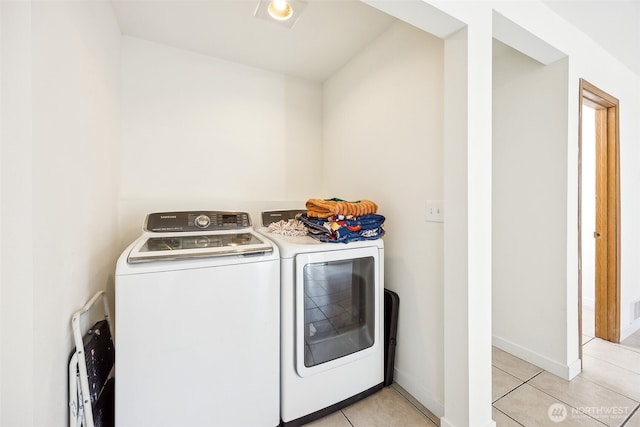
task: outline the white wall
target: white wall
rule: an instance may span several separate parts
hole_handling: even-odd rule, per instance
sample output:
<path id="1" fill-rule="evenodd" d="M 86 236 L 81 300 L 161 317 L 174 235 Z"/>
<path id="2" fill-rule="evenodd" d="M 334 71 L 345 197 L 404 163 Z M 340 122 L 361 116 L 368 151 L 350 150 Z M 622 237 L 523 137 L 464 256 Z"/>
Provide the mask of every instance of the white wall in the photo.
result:
<path id="1" fill-rule="evenodd" d="M 443 223 L 425 222 L 426 201 L 443 199 L 443 41 L 404 23 L 397 23 L 325 82 L 324 93 L 324 196 L 352 199 L 369 198 L 379 203 L 381 213 L 387 217 L 385 243 L 385 287 L 399 293 L 400 301 L 395 380 L 435 412 L 442 414 L 443 404 L 443 248 Z"/>
<path id="2" fill-rule="evenodd" d="M 255 214 L 268 207 L 268 202 L 298 200 L 304 202 L 321 185 L 322 157 L 322 96 L 320 84 L 130 37 L 123 37 L 122 94 L 122 142 L 121 198 L 122 244 L 136 237 L 146 213 L 157 210 L 186 209 L 246 209 Z"/>
<path id="3" fill-rule="evenodd" d="M 2 187 L 2 269 L 0 295 L 2 306 L 0 313 L 0 329 L 2 350 L 0 372 L 0 425 L 33 426 L 35 414 L 32 398 L 34 382 L 34 342 L 31 332 L 34 328 L 32 239 L 33 231 L 28 227 L 17 227 L 19 223 L 31 224 L 33 215 L 31 158 L 32 154 L 31 121 L 31 4 L 27 2 L 1 2 L 2 15 L 2 153 L 1 157 Z"/>
<path id="4" fill-rule="evenodd" d="M 96 290 L 112 287 L 112 269 L 115 261 L 118 141 L 119 135 L 119 82 L 120 34 L 109 3 L 101 2 L 3 2 L 3 87 L 2 98 L 3 123 L 12 125 L 3 129 L 2 150 L 2 347 L 0 424 L 8 426 L 39 426 L 66 425 L 68 414 L 67 364 L 72 347 L 70 317 Z"/>
<path id="5" fill-rule="evenodd" d="M 3 106 L 5 103 L 3 94 L 5 93 L 4 89 L 3 68 L 5 47 L 3 41 L 4 41 L 3 30 L 6 24 L 3 24 L 4 8 L 0 4 L 0 205 L 1 205 L 3 191 L 2 154 L 3 141 L 5 136 L 3 130 L 6 128 L 2 125 L 4 121 Z M 2 208 L 0 207 L 0 307 L 2 307 L 3 281 L 2 267 L 3 259 L 3 221 Z M 3 356 L 3 316 L 0 314 L 0 375 L 2 374 Z M 2 400 L 3 390 L 0 385 L 0 412 L 2 409 Z"/>
<path id="6" fill-rule="evenodd" d="M 546 66 L 500 43 L 495 40 L 493 70 L 493 312 L 493 332 L 495 344 L 513 353 L 529 352 L 528 359 L 538 358 L 537 365 L 564 377 L 568 376 L 566 362 L 566 330 L 556 326 L 563 323 L 567 301 L 565 293 L 566 263 L 566 180 L 567 148 L 566 144 L 567 112 L 567 60 L 561 60 Z"/>
<path id="7" fill-rule="evenodd" d="M 345 151 L 322 133 L 322 88 L 317 85 L 184 52 L 124 39 L 122 71 L 119 67 L 120 38 L 108 2 L 2 2 L 2 137 L 1 288 L 0 422 L 5 426 L 62 425 L 66 418 L 66 357 L 70 350 L 69 315 L 97 289 L 107 287 L 109 272 L 123 241 L 136 235 L 144 213 L 159 207 L 201 207 L 203 203 L 213 207 L 244 205 L 251 199 L 291 202 L 308 198 L 308 187 L 334 192 L 336 180 L 328 173 L 326 183 L 316 186 L 329 167 L 315 156 L 325 145 Z M 564 330 L 564 342 L 549 343 L 549 350 L 565 345 L 565 365 L 577 358 L 577 119 L 578 77 L 583 77 L 620 99 L 622 222 L 622 337 L 640 327 L 629 318 L 630 301 L 640 298 L 640 198 L 636 190 L 640 184 L 640 146 L 640 78 L 538 2 L 454 2 L 426 1 L 468 27 L 470 67 L 481 75 L 469 74 L 468 117 L 463 118 L 469 142 L 457 164 L 467 162 L 469 194 L 449 193 L 472 201 L 454 215 L 468 216 L 468 252 L 470 273 L 465 294 L 468 318 L 477 333 L 457 347 L 471 360 L 466 344 L 489 349 L 490 341 L 483 332 L 487 299 L 474 298 L 491 292 L 491 285 L 479 264 L 487 258 L 485 233 L 490 231 L 483 208 L 492 196 L 485 187 L 490 149 L 486 148 L 489 82 L 483 80 L 486 67 L 476 68 L 489 60 L 484 44 L 491 37 L 493 9 L 568 55 L 568 81 L 562 104 L 567 104 L 563 183 L 567 196 L 555 207 L 565 211 L 565 278 L 558 291 L 566 303 L 558 328 Z M 441 162 L 427 156 L 442 130 L 422 127 L 424 115 L 407 115 L 398 103 L 378 112 L 428 136 L 421 147 L 407 131 L 410 148 L 423 162 L 394 151 L 398 138 L 372 148 L 382 155 L 371 179 L 377 185 L 353 184 L 340 195 L 349 198 L 372 194 L 389 218 L 387 285 L 402 293 L 397 379 L 437 413 L 445 388 L 452 389 L 452 379 L 442 377 L 442 333 L 455 312 L 442 314 L 442 261 L 437 259 L 443 240 L 441 225 L 421 223 L 420 233 L 428 245 L 407 253 L 399 237 L 408 233 L 396 205 L 415 209 L 404 186 L 388 186 L 382 181 L 421 183 L 417 194 L 425 199 L 440 198 L 443 184 L 431 180 Z M 233 167 L 269 172 L 256 193 L 254 181 L 225 182 L 226 187 L 193 184 L 186 176 L 206 182 L 213 176 L 199 167 L 215 156 L 206 140 L 225 153 L 237 133 L 248 146 L 251 163 Z M 412 14 L 422 2 L 384 2 L 398 14 L 428 19 L 431 14 Z M 482 379 L 489 368 L 483 357 L 468 366 L 467 380 Z M 175 144 L 189 148 L 178 155 L 152 155 L 159 160 L 151 167 L 145 147 L 154 146 L 175 154 Z M 384 82 L 400 71 L 392 64 L 381 64 L 375 76 Z M 59 228 L 47 231 L 23 225 L 53 221 Z M 393 82 L 399 93 L 418 90 L 399 80 Z M 436 115 L 443 102 L 434 102 L 429 91 L 428 111 Z M 365 128 L 388 129 L 379 121 L 367 120 Z M 257 82 L 279 83 L 280 90 L 260 88 Z M 114 171 L 120 144 L 122 148 L 122 170 Z M 186 151 L 203 153 L 195 166 Z M 361 163 L 345 165 L 345 171 L 365 169 Z M 276 120 L 280 126 L 255 116 L 256 111 Z M 158 181 L 158 171 L 177 180 Z M 414 52 L 413 60 L 422 65 L 422 52 Z M 477 425 L 483 417 L 467 417 L 471 425 Z M 232 92 L 217 78 L 228 78 Z M 449 421 L 465 418 L 463 413 L 456 413 Z M 234 123 L 228 110 L 243 119 Z M 115 226 L 116 208 L 122 223 Z M 326 157 L 337 165 L 339 156 Z M 243 90 L 246 82 L 255 92 Z M 253 154 L 269 150 L 265 157 Z M 416 210 L 423 216 L 422 202 Z M 355 86 L 371 84 L 366 79 Z M 217 121 L 220 115 L 231 123 Z"/>
<path id="8" fill-rule="evenodd" d="M 631 301 L 640 296 L 640 273 L 637 258 L 640 253 L 640 225 L 638 221 L 640 196 L 633 190 L 640 180 L 640 170 L 636 167 L 640 154 L 640 147 L 635 143 L 640 137 L 640 124 L 637 119 L 640 113 L 640 77 L 632 72 L 582 33 L 570 26 L 542 4 L 535 2 L 518 3 L 502 2 L 493 4 L 498 12 L 568 56 L 568 85 L 565 93 L 567 106 L 566 161 L 564 176 L 566 183 L 566 252 L 565 256 L 566 270 L 562 292 L 566 300 L 563 322 L 554 326 L 566 330 L 566 342 L 553 345 L 566 345 L 566 365 L 576 367 L 578 359 L 578 294 L 577 273 L 578 269 L 577 246 L 577 183 L 579 79 L 584 78 L 619 99 L 621 107 L 620 116 L 621 205 L 622 231 L 621 242 L 621 339 L 640 328 L 640 321 L 633 322 L 630 315 Z"/>
<path id="9" fill-rule="evenodd" d="M 261 210 L 267 203 L 276 208 L 312 197 L 372 198 L 381 204 L 381 212 L 387 216 L 386 261 L 387 287 L 400 292 L 401 311 L 396 379 L 419 399 L 441 412 L 443 399 L 442 348 L 442 223 L 425 223 L 425 200 L 443 199 L 442 178 L 442 41 L 405 24 L 398 24 L 322 85 L 129 37 L 123 37 L 122 110 L 123 122 L 121 192 L 121 247 L 137 235 L 144 213 L 160 209 L 184 209 L 186 205 Z M 406 241 L 414 242 L 415 249 L 407 249 Z"/>
<path id="10" fill-rule="evenodd" d="M 491 172 L 492 168 L 491 147 L 491 49 L 490 24 L 486 19 L 488 11 L 466 20 L 470 25 L 445 39 L 445 165 L 444 181 L 446 205 L 444 259 L 444 331 L 445 413 L 441 420 L 442 427 L 467 426 L 493 426 L 491 402 L 491 348 L 488 344 L 491 336 L 491 242 Z M 476 3 L 469 10 L 476 10 Z"/>
<path id="11" fill-rule="evenodd" d="M 475 2 L 447 2 L 426 0 L 427 2 L 452 17 L 468 25 L 470 45 L 469 57 L 483 54 L 477 45 L 471 47 L 471 41 L 483 37 L 495 30 L 495 13 L 499 14 L 541 41 L 567 56 L 568 60 L 568 76 L 564 102 L 567 106 L 566 115 L 566 164 L 560 185 L 566 187 L 566 197 L 556 208 L 566 210 L 564 233 L 566 234 L 564 258 L 566 272 L 559 291 L 566 304 L 557 309 L 562 313 L 560 321 L 555 327 L 564 331 L 555 337 L 559 341 L 549 344 L 555 347 L 564 346 L 564 365 L 574 368 L 578 367 L 578 296 L 577 273 L 578 268 L 577 247 L 577 162 L 578 84 L 579 78 L 585 78 L 620 99 L 625 108 L 621 110 L 621 140 L 622 258 L 622 305 L 621 322 L 623 338 L 640 327 L 640 321 L 632 322 L 629 315 L 631 299 L 640 295 L 639 267 L 636 259 L 640 253 L 639 216 L 639 196 L 633 190 L 640 182 L 640 170 L 636 167 L 640 154 L 640 147 L 635 143 L 640 137 L 640 123 L 636 120 L 640 113 L 640 77 L 621 64 L 588 37 L 567 23 L 540 2 L 507 2 L 497 1 Z M 535 57 L 536 47 L 527 46 L 527 39 L 518 39 L 517 35 L 507 41 L 519 46 L 520 50 Z M 470 105 L 467 122 L 470 127 L 484 120 L 484 111 L 475 109 Z M 483 85 L 469 86 L 470 98 L 483 95 L 487 87 Z M 469 301 L 469 312 L 482 309 L 483 300 Z M 480 190 L 474 197 L 489 198 L 491 194 Z M 482 224 L 476 223 L 469 231 L 469 237 L 477 232 L 476 227 Z M 445 389 L 450 388 L 453 383 L 445 376 Z M 470 156 L 469 174 L 476 168 Z M 476 364 L 472 368 L 477 372 L 483 368 Z M 448 314 L 445 310 L 445 329 L 448 322 Z M 470 247 L 469 256 L 478 256 L 474 252 Z M 470 131 L 469 136 L 471 145 L 474 134 Z M 474 425 L 483 425 L 481 420 L 476 420 Z M 404 7 L 409 10 L 411 5 Z"/>
<path id="12" fill-rule="evenodd" d="M 485 249 L 490 246 L 491 223 L 484 218 L 491 212 L 491 193 L 486 185 L 490 177 L 491 152 L 486 143 L 491 120 L 487 120 L 491 109 L 487 109 L 487 100 L 490 96 L 490 83 L 485 78 L 485 63 L 490 60 L 484 41 L 490 40 L 492 33 L 492 11 L 497 11 L 514 23 L 568 56 L 566 89 L 562 93 L 561 105 L 567 105 L 563 116 L 565 131 L 561 144 L 565 148 L 559 148 L 565 166 L 555 170 L 560 180 L 559 186 L 565 188 L 565 195 L 554 208 L 565 212 L 561 219 L 565 225 L 554 224 L 567 238 L 559 245 L 565 249 L 559 255 L 563 265 L 556 270 L 558 288 L 553 290 L 564 303 L 557 306 L 551 318 L 558 320 L 557 329 L 561 330 L 545 348 L 555 357 L 559 355 L 561 366 L 571 367 L 577 359 L 577 238 L 576 232 L 577 204 L 576 188 L 577 174 L 577 78 L 583 77 L 620 98 L 624 104 L 621 126 L 623 223 L 624 236 L 622 241 L 623 271 L 623 332 L 626 325 L 630 326 L 628 312 L 624 307 L 633 295 L 640 296 L 637 264 L 634 260 L 640 252 L 639 226 L 633 218 L 637 218 L 639 211 L 638 196 L 631 191 L 640 183 L 640 174 L 634 166 L 640 158 L 640 153 L 633 143 L 640 134 L 637 122 L 633 117 L 638 117 L 640 102 L 638 76 L 632 74 L 584 35 L 571 27 L 539 2 L 453 2 L 425 1 L 458 22 L 468 26 L 469 44 L 468 59 L 473 59 L 473 70 L 469 73 L 468 117 L 463 118 L 469 130 L 467 145 L 459 155 L 470 157 L 454 160 L 460 164 L 468 161 L 466 179 L 470 189 L 468 194 L 460 194 L 453 190 L 452 195 L 461 198 L 467 197 L 469 203 L 460 205 L 461 212 L 449 212 L 467 219 L 469 229 L 465 230 L 470 245 L 459 248 L 467 253 L 455 252 L 451 263 L 468 256 L 470 275 L 466 279 L 468 283 L 460 288 L 468 299 L 466 304 L 469 315 L 466 319 L 473 323 L 467 331 L 476 328 L 465 343 L 476 349 L 489 349 L 491 342 L 483 332 L 489 324 L 484 315 L 491 303 L 481 296 L 491 295 L 490 275 L 483 270 L 483 264 L 489 256 Z M 194 187 L 187 190 L 169 183 L 165 190 L 157 191 L 158 185 L 153 188 L 135 170 L 139 162 L 135 159 L 127 161 L 125 153 L 122 183 L 134 185 L 134 191 L 122 190 L 121 213 L 123 235 L 127 238 L 136 236 L 137 228 L 129 230 L 129 223 L 139 224 L 144 213 L 165 205 L 158 198 L 170 199 L 185 206 L 180 199 L 185 198 L 191 203 L 201 204 L 204 200 L 211 200 L 216 207 L 222 202 L 235 206 L 244 205 L 253 195 L 251 188 L 211 196 L 202 193 Z M 398 247 L 391 237 L 393 233 L 401 233 L 402 224 L 396 224 L 395 208 L 385 201 L 406 194 L 395 185 L 378 198 L 383 179 L 394 181 L 401 175 L 400 170 L 410 178 L 434 171 L 422 166 L 409 173 L 404 172 L 411 169 L 399 161 L 400 155 L 392 149 L 396 145 L 394 140 L 382 146 L 366 147 L 383 154 L 377 173 L 370 178 L 376 185 L 360 183 L 360 175 L 355 183 L 340 187 L 344 198 L 361 197 L 364 192 L 381 201 L 381 206 L 389 218 L 389 235 L 386 239 L 388 248 Z M 148 63 L 140 66 L 143 73 L 131 81 L 145 85 L 143 78 L 154 80 L 152 74 L 158 72 L 157 65 L 164 65 L 177 72 L 169 81 L 169 88 L 186 86 L 188 91 L 192 91 L 194 86 L 208 94 L 209 83 L 204 77 L 177 83 L 182 77 L 194 78 L 194 74 L 188 69 L 235 68 L 237 64 L 220 65 L 216 60 L 178 51 L 158 53 L 156 47 L 148 47 L 137 50 Z M 398 354 L 398 379 L 435 412 L 441 407 L 442 390 L 437 383 L 442 383 L 451 390 L 451 380 L 441 379 L 442 362 L 429 359 L 430 353 L 418 354 L 417 343 L 409 356 Z M 352 138 L 341 145 L 332 141 L 332 137 L 326 134 L 310 146 L 322 141 L 319 147 L 326 151 L 326 164 L 315 163 L 311 166 L 322 168 L 306 172 L 299 188 L 274 194 L 262 194 L 261 199 L 283 200 L 287 202 L 307 199 L 309 193 L 298 189 L 311 188 L 322 188 L 326 195 L 333 195 L 338 179 L 332 176 L 340 163 L 345 149 L 353 146 Z M 437 341 L 447 323 L 455 320 L 456 316 L 453 304 L 449 313 L 444 315 L 444 321 L 437 322 L 442 315 L 435 303 L 425 302 L 427 309 L 410 311 L 402 306 L 403 315 L 418 322 L 415 328 L 401 329 L 401 333 L 409 334 L 399 343 L 399 353 L 406 342 L 422 342 L 422 336 L 427 335 L 430 352 L 443 347 Z M 138 120 L 137 114 L 148 107 L 162 121 L 166 120 L 177 129 L 188 133 L 189 117 L 180 117 L 185 123 L 178 123 L 170 108 L 142 103 L 130 111 L 129 91 L 125 82 L 123 109 L 124 130 L 123 135 L 123 146 L 142 144 L 131 137 L 129 126 L 142 123 L 152 131 L 157 123 L 153 120 L 147 123 Z M 399 283 L 417 283 L 421 276 L 415 275 L 411 269 L 392 267 L 405 261 L 405 253 L 401 256 L 388 251 L 388 264 L 395 273 L 387 272 L 387 284 L 393 288 L 392 279 L 396 273 L 399 279 L 394 286 L 405 286 L 415 293 L 408 298 L 418 299 L 429 291 L 440 295 L 436 298 L 441 302 L 442 286 L 426 287 L 404 285 Z M 396 15 L 415 17 L 413 23 L 419 26 L 422 21 L 429 21 L 431 14 L 414 14 L 421 6 L 420 1 L 407 2 L 380 2 Z M 467 360 L 474 358 L 467 377 L 468 384 L 474 383 L 473 379 L 485 379 L 485 372 L 490 372 L 489 366 L 484 367 L 484 351 L 481 358 L 483 363 L 478 362 L 478 354 L 470 355 L 464 343 L 458 345 L 454 343 L 450 350 L 467 351 Z M 409 366 L 418 361 L 424 367 L 418 368 L 416 385 L 401 379 L 403 366 Z M 344 164 L 336 176 L 353 175 L 364 167 L 361 163 Z M 395 108 L 384 109 L 386 123 L 391 123 L 388 117 L 405 117 L 405 111 L 396 104 L 397 114 Z M 374 120 L 367 120 L 365 129 L 370 128 L 382 130 L 389 128 Z M 204 98 L 195 92 L 196 104 L 208 106 L 207 102 L 214 102 L 209 95 Z M 428 330 L 420 330 L 420 324 L 425 325 L 424 316 L 433 316 Z M 429 265 L 427 275 L 437 280 L 437 267 Z M 125 52 L 124 81 L 131 77 L 127 67 L 128 56 Z M 171 149 L 169 138 L 161 138 L 159 145 Z M 311 186 L 307 180 L 310 176 L 320 176 L 322 184 L 315 180 Z M 282 148 L 282 144 L 275 132 L 274 147 Z M 427 224 L 427 228 L 432 226 L 433 237 L 437 235 L 437 225 Z M 470 423 L 476 423 L 478 419 L 486 419 L 482 416 L 468 418 Z M 156 87 L 163 93 L 166 89 L 162 80 Z M 185 141 L 185 144 L 200 148 L 202 144 Z M 355 86 L 371 84 L 367 78 Z M 277 171 L 275 180 L 279 182 L 283 172 Z M 424 197 L 432 198 L 441 197 L 435 192 Z M 404 81 L 394 81 L 395 85 L 403 87 Z M 313 129 L 322 124 L 313 119 Z M 465 414 L 455 414 L 455 419 L 463 419 Z M 413 162 L 411 156 L 405 155 L 403 160 Z M 298 163 L 290 164 L 288 168 L 300 167 Z M 328 134 L 330 126 L 325 125 L 323 131 Z M 180 172 L 189 169 L 181 163 Z M 199 122 L 203 129 L 207 129 L 207 123 Z M 476 399 L 474 406 L 480 405 L 482 399 Z M 435 372 L 435 376 L 426 378 L 427 373 Z M 412 253 L 406 256 L 412 260 L 416 255 Z M 290 116 L 285 107 L 283 116 Z M 327 93 L 332 82 L 327 82 Z M 422 377 L 427 382 L 425 387 L 422 382 Z M 325 117 L 325 122 L 329 123 L 331 119 Z M 275 99 L 267 93 L 266 98 Z M 259 78 L 253 73 L 248 73 L 255 78 Z M 309 112 L 308 117 L 312 118 L 314 114 Z M 444 32 L 443 38 L 451 33 Z M 185 62 L 190 64 L 182 69 Z M 431 25 L 425 23 L 425 29 Z M 125 39 L 125 51 L 128 43 Z M 357 115 L 357 111 L 348 111 Z M 543 328 L 549 326 L 543 322 Z M 180 105 L 185 108 L 183 100 Z M 326 180 L 322 181 L 323 174 Z M 146 207 L 140 208 L 143 203 Z"/>

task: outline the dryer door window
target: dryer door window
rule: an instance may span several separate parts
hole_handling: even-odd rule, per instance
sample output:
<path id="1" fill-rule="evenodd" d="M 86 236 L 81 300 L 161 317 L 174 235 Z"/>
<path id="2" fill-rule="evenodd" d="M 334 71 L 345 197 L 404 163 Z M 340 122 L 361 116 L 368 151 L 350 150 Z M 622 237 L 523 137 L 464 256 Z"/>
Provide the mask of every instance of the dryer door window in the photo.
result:
<path id="1" fill-rule="evenodd" d="M 378 297 L 377 256 L 365 256 L 355 258 L 328 260 L 304 263 L 301 274 L 302 284 L 298 307 L 302 307 L 302 316 L 298 317 L 299 324 L 302 333 L 298 334 L 298 372 L 302 375 L 337 364 L 345 363 L 358 357 L 376 344 L 376 335 L 379 298 Z"/>

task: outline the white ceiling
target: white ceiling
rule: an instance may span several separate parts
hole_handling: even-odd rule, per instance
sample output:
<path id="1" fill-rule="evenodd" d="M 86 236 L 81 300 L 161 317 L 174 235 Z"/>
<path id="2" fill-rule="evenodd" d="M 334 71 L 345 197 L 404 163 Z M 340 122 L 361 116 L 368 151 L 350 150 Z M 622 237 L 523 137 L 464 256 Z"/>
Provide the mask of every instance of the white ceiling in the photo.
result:
<path id="1" fill-rule="evenodd" d="M 396 19 L 357 0 L 307 0 L 307 6 L 291 30 L 253 16 L 259 0 L 112 0 L 122 33 L 128 35 L 245 64 L 317 81 L 324 81 L 358 52 L 387 29 Z M 640 76 L 640 0 L 542 0 L 546 5 L 592 38 Z"/>
<path id="2" fill-rule="evenodd" d="M 566 20 L 570 22 L 637 74 L 640 75 L 640 0 L 542 0 L 546 5 Z"/>
<path id="3" fill-rule="evenodd" d="M 208 0 L 204 1 L 112 0 L 122 33 L 128 35 L 233 61 L 312 80 L 323 81 L 341 67 L 359 51 L 387 29 L 396 19 L 357 0 L 310 0 L 292 29 L 288 29 L 276 24 L 253 16 L 259 0 Z"/>

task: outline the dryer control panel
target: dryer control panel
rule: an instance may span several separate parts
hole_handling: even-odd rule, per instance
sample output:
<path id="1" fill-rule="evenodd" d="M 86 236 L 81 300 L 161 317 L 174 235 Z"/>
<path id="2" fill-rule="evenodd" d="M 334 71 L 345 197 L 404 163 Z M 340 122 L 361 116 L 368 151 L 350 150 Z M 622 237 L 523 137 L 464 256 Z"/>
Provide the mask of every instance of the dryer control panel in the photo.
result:
<path id="1" fill-rule="evenodd" d="M 187 232 L 200 231 L 237 230 L 251 227 L 251 221 L 248 213 L 244 212 L 214 211 L 185 211 L 183 212 L 170 212 L 152 213 L 147 215 L 144 228 L 145 231 L 156 232 Z"/>

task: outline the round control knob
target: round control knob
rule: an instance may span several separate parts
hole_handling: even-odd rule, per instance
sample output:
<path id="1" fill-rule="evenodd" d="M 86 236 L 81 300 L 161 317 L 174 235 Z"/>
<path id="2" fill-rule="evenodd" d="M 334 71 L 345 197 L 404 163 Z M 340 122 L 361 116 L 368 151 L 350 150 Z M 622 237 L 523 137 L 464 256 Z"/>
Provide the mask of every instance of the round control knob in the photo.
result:
<path id="1" fill-rule="evenodd" d="M 207 228 L 210 224 L 210 219 L 208 216 L 204 215 L 200 215 L 195 218 L 194 223 L 196 227 L 201 228 Z"/>

